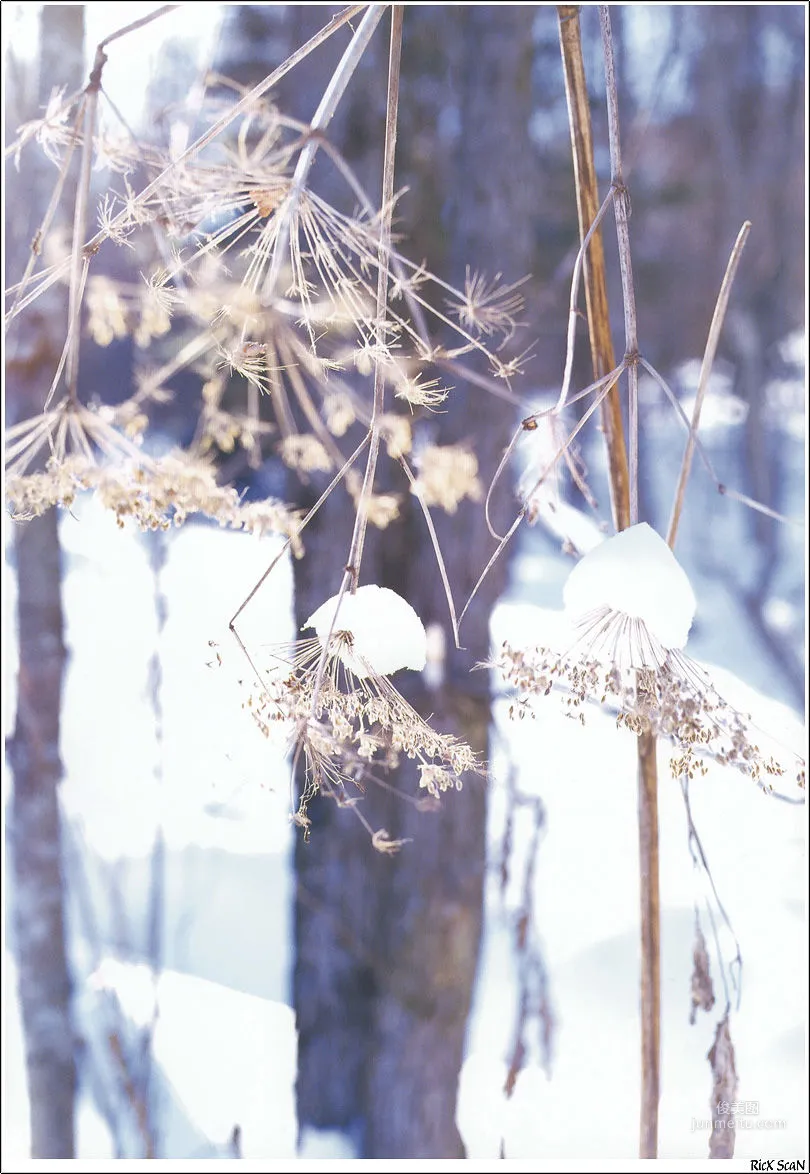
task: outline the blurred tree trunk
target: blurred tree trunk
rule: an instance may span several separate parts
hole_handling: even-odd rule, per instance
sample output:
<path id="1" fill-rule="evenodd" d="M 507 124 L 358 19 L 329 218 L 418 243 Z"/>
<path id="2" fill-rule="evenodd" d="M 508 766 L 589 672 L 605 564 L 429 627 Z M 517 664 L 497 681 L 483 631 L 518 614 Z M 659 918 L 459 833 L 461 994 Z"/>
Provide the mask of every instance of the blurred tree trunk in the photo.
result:
<path id="1" fill-rule="evenodd" d="M 479 950 L 485 865 L 486 784 L 478 778 L 447 798 L 438 812 L 421 812 L 401 796 L 370 786 L 362 810 L 374 827 L 411 841 L 396 858 L 377 854 L 354 815 L 322 799 L 311 804 L 311 842 L 297 841 L 295 1004 L 299 1031 L 298 1116 L 301 1127 L 353 1128 L 364 1158 L 455 1158 L 465 1154 L 455 1122 L 458 1079 Z M 463 283 L 465 264 L 515 280 L 532 268 L 534 185 L 532 154 L 527 150 L 533 7 L 427 6 L 406 9 L 396 186 L 409 185 L 396 221 L 411 258 L 423 258 L 444 277 Z M 468 671 L 489 653 L 488 616 L 504 581 L 504 562 L 492 573 L 464 624 L 464 651 L 455 653 L 440 578 L 422 516 L 399 469 L 385 458 L 380 467 L 378 489 L 403 494 L 401 520 L 368 541 L 360 580 L 391 587 L 411 601 L 425 623 L 441 624 L 449 650 L 443 682 L 432 688 L 414 674 L 396 682 L 420 711 L 486 755 L 490 715 L 487 674 Z M 388 21 L 383 23 L 352 82 L 329 133 L 371 194 L 379 192 L 384 127 Z M 512 412 L 504 403 L 449 376 L 455 392 L 430 423 L 433 443 L 469 442 L 478 455 L 483 484 L 491 478 L 513 425 Z M 296 567 L 296 612 L 299 625 L 337 588 L 348 549 L 352 515 L 341 490 L 333 495 L 305 534 L 306 556 Z M 439 539 L 457 600 L 466 600 L 492 548 L 478 505 L 465 502 L 454 516 L 435 516 Z M 349 32 L 312 54 L 279 88 L 283 110 L 309 120 Z M 263 71 L 326 22 L 333 9 L 294 5 L 266 31 L 274 52 Z M 229 18 L 243 33 L 223 37 L 239 67 L 238 43 L 250 44 L 267 11 L 240 5 Z M 415 768 L 409 761 L 388 782 L 407 797 L 419 797 Z M 509 512 L 505 487 L 494 503 L 500 518 Z M 316 500 L 321 486 L 304 487 L 304 506 Z M 258 80 L 256 70 L 239 74 L 243 82 Z"/>
<path id="2" fill-rule="evenodd" d="M 13 848 L 13 919 L 30 1104 L 31 1152 L 33 1158 L 72 1158 L 74 1154 L 75 1045 L 71 1012 L 71 984 L 66 945 L 58 785 L 62 774 L 59 752 L 61 687 L 65 660 L 61 598 L 61 558 L 56 510 L 14 528 L 18 586 L 19 664 L 16 725 L 8 753 L 13 775 L 11 833 Z M 66 320 L 59 292 L 24 314 L 12 328 L 7 354 L 7 400 L 11 422 L 39 413 L 58 358 Z M 9 220 L 7 282 L 17 281 L 25 263 L 28 246 L 46 208 L 57 170 L 30 146 L 19 173 L 7 167 Z M 38 103 L 44 106 L 56 84 L 78 89 L 83 78 L 84 6 L 57 5 L 42 9 Z M 8 113 L 10 134 L 23 119 L 36 117 L 36 108 L 15 108 L 11 99 Z"/>

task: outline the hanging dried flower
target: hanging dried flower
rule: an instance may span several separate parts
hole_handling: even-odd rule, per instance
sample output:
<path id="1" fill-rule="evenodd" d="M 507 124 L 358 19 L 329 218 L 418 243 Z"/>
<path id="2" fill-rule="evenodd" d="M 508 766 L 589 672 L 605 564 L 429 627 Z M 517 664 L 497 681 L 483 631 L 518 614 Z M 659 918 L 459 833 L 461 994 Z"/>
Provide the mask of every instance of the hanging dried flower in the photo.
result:
<path id="1" fill-rule="evenodd" d="M 275 663 L 258 695 L 249 698 L 248 707 L 261 730 L 268 736 L 278 721 L 290 727 L 296 757 L 302 756 L 304 780 L 295 821 L 306 828 L 308 803 L 320 792 L 345 805 L 355 806 L 367 780 L 375 780 L 375 770 L 391 770 L 403 755 L 417 761 L 421 786 L 433 800 L 448 789 L 461 789 L 464 774 L 482 771 L 480 762 L 467 743 L 433 729 L 400 694 L 388 677 L 400 668 L 423 669 L 426 657 L 425 629 L 410 605 L 393 591 L 370 584 L 344 596 L 336 613 L 338 596 L 325 601 L 303 627 L 316 629 L 317 636 L 272 649 Z"/>

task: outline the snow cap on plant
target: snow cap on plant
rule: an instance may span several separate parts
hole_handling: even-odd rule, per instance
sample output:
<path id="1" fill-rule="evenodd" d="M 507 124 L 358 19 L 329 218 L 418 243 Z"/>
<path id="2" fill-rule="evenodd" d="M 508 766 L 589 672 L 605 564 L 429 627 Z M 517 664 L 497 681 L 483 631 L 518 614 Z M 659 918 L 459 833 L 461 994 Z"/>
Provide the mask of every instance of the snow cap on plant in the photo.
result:
<path id="1" fill-rule="evenodd" d="M 338 657 L 357 678 L 364 678 L 373 674 L 388 675 L 404 667 L 420 671 L 425 667 L 427 651 L 426 634 L 421 621 L 412 607 L 394 591 L 374 585 L 365 585 L 352 594 L 345 593 L 335 620 L 339 596 L 334 596 L 321 605 L 302 627 L 314 628 L 322 647 L 326 645 L 331 630 Z"/>
<path id="2" fill-rule="evenodd" d="M 395 768 L 403 756 L 414 761 L 422 797 L 406 796 L 413 803 L 434 805 L 445 790 L 460 790 L 465 773 L 483 773 L 483 765 L 469 745 L 450 734 L 439 733 L 403 698 L 387 675 L 403 667 L 423 669 L 426 661 L 426 633 L 414 610 L 395 592 L 369 584 L 353 594 L 332 597 L 319 607 L 303 628 L 315 628 L 317 635 L 269 648 L 273 663 L 264 674 L 258 693 L 252 692 L 246 704 L 262 733 L 269 737 L 277 722 L 283 723 L 295 747 L 295 760 L 303 763 L 303 776 L 294 821 L 308 831 L 307 805 L 320 793 L 353 810 L 372 836 L 373 847 L 382 852 L 396 851 L 404 841 L 392 840 L 382 828 L 375 831 L 358 807 L 368 782 L 382 782 L 378 774 Z"/>
<path id="3" fill-rule="evenodd" d="M 688 578 L 667 544 L 647 523 L 641 523 L 628 528 L 594 548 L 575 567 L 565 584 L 564 601 L 567 615 L 598 657 L 601 651 L 621 667 L 646 668 L 659 667 L 666 661 L 667 652 L 685 647 L 696 608 L 695 596 Z"/>

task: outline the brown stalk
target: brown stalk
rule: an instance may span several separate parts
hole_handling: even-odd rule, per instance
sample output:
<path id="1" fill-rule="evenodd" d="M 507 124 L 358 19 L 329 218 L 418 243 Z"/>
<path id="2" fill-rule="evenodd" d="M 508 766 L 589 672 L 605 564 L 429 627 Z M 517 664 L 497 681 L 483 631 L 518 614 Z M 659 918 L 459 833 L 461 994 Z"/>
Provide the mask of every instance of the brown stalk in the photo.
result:
<path id="1" fill-rule="evenodd" d="M 658 1113 L 660 1081 L 660 912 L 656 739 L 650 732 L 638 738 L 638 805 L 641 906 L 641 967 L 642 1087 L 640 1125 L 640 1157 L 654 1157 L 657 1153 Z M 577 6 L 558 6 L 561 46 L 565 73 L 581 239 L 583 240 L 600 206 L 593 155 L 593 146 Z M 637 362 L 638 346 L 626 203 L 622 175 L 616 91 L 609 16 L 605 7 L 600 6 L 605 61 L 610 137 L 612 181 L 622 281 L 630 403 L 631 465 L 637 469 Z M 597 379 L 616 367 L 611 337 L 603 250 L 600 233 L 593 234 L 585 264 L 586 303 L 594 374 Z M 614 389 L 608 400 L 604 418 L 614 519 L 618 531 L 637 521 L 637 478 L 632 476 L 625 445 L 618 392 Z"/>
<path id="2" fill-rule="evenodd" d="M 559 5 L 558 9 L 561 47 L 568 107 L 577 200 L 580 240 L 584 239 L 599 210 L 600 204 L 594 159 L 592 130 L 583 59 L 578 5 Z M 584 263 L 586 305 L 594 379 L 604 376 L 617 367 L 611 335 L 606 283 L 604 250 L 601 229 L 592 236 Z M 602 416 L 607 449 L 613 519 L 618 532 L 630 525 L 628 468 L 618 384 L 603 401 Z"/>

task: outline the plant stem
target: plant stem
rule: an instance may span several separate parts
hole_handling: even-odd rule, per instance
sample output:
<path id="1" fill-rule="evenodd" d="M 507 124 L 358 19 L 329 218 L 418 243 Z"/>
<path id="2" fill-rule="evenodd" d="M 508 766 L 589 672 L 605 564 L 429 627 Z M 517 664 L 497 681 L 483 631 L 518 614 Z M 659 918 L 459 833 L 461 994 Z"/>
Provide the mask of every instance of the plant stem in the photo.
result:
<path id="1" fill-rule="evenodd" d="M 359 26 L 328 84 L 310 124 L 310 138 L 301 152 L 294 171 L 291 188 L 283 212 L 283 217 L 269 270 L 263 286 L 263 298 L 268 299 L 275 290 L 289 238 L 290 224 L 320 144 L 318 136 L 326 130 L 374 32 L 385 10 L 385 6 L 378 4 L 369 6 Z"/>
<path id="2" fill-rule="evenodd" d="M 629 428 L 630 520 L 631 526 L 638 522 L 638 338 L 635 297 L 629 236 L 629 200 L 623 177 L 619 127 L 618 97 L 615 76 L 609 6 L 599 5 L 605 69 L 609 139 L 611 162 L 611 182 L 614 193 L 614 212 L 616 225 L 622 286 L 625 329 L 625 358 L 628 376 Z"/>
<path id="3" fill-rule="evenodd" d="M 685 492 L 693 458 L 702 407 L 715 357 L 733 283 L 744 246 L 751 228 L 751 223 L 747 220 L 741 227 L 730 256 L 715 307 L 703 357 L 689 435 L 685 449 L 667 535 L 667 542 L 673 551 L 684 502 Z"/>
<path id="4" fill-rule="evenodd" d="M 592 129 L 582 50 L 578 5 L 559 5 L 558 12 L 576 187 L 580 237 L 583 243 L 600 207 L 594 159 Z M 601 230 L 597 230 L 591 238 L 585 262 L 585 292 L 594 379 L 600 379 L 616 367 L 608 306 L 604 251 Z M 608 456 L 610 489 L 614 522 L 617 532 L 630 525 L 630 505 L 627 458 L 618 385 L 610 391 L 603 404 L 602 413 Z"/>
<path id="5" fill-rule="evenodd" d="M 378 280 L 376 300 L 376 330 L 379 353 L 375 362 L 370 446 L 365 478 L 358 503 L 357 520 L 349 554 L 348 564 L 354 577 L 353 590 L 356 589 L 366 532 L 368 499 L 372 490 L 380 442 L 379 419 L 384 409 L 385 369 L 382 353 L 386 345 L 386 329 L 389 271 L 392 242 L 391 230 L 394 197 L 395 153 L 396 148 L 403 16 L 404 5 L 393 5 L 392 12 L 391 45 L 390 50 L 381 210 L 380 238 L 378 248 Z"/>
<path id="6" fill-rule="evenodd" d="M 81 164 L 74 215 L 70 274 L 66 372 L 67 391 L 73 405 L 78 405 L 78 382 L 82 301 L 87 269 L 87 260 L 82 244 L 86 231 L 98 102 L 102 70 L 107 57 L 99 46 L 85 96 L 82 121 L 83 143 Z"/>
<path id="7" fill-rule="evenodd" d="M 660 920 L 659 845 L 657 762 L 657 740 L 650 732 L 640 735 L 638 742 L 638 812 L 640 863 L 641 939 L 641 1099 L 639 1153 L 640 1158 L 657 1158 L 660 1090 Z"/>
<path id="8" fill-rule="evenodd" d="M 649 732 L 638 739 L 638 804 L 641 906 L 641 989 L 642 1077 L 640 1157 L 654 1157 L 657 1151 L 660 1051 L 660 916 L 656 740 Z M 618 110 L 609 13 L 600 5 L 606 77 L 611 159 L 611 173 L 622 282 L 629 395 L 630 458 L 625 447 L 618 394 L 604 415 L 614 520 L 618 531 L 638 521 L 638 429 L 637 425 L 638 343 L 626 197 L 623 181 L 619 136 Z M 599 203 L 577 7 L 568 5 L 558 7 L 561 46 L 565 72 L 581 238 L 585 240 L 587 227 L 593 224 Z M 610 332 L 604 257 L 598 233 L 592 235 L 586 267 L 586 300 L 594 375 L 597 379 L 616 366 Z"/>
<path id="9" fill-rule="evenodd" d="M 376 306 L 376 332 L 378 349 L 384 349 L 391 243 L 391 225 L 393 214 L 394 170 L 399 94 L 400 67 L 404 5 L 393 5 L 392 12 L 387 103 L 378 259 L 378 280 Z M 346 566 L 338 595 L 334 618 L 323 647 L 313 686 L 312 708 L 315 712 L 328 656 L 332 635 L 343 598 L 347 590 L 356 591 L 358 582 L 367 522 L 368 501 L 372 492 L 380 443 L 380 418 L 384 408 L 384 367 L 382 356 L 378 355 L 375 365 L 372 414 L 369 432 L 369 451 Z"/>
<path id="10" fill-rule="evenodd" d="M 648 731 L 638 738 L 638 814 L 641 926 L 641 1092 L 639 1157 L 649 1159 L 657 1156 L 660 1089 L 660 909 L 657 744 L 654 734 Z M 609 6 L 599 5 L 605 68 L 611 171 L 624 309 L 626 360 L 628 370 L 630 517 L 631 525 L 638 523 L 638 339 L 635 298 L 629 235 L 629 201 L 623 179 L 619 125 L 618 98 L 615 75 Z"/>

